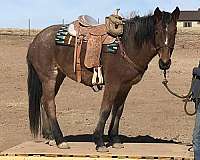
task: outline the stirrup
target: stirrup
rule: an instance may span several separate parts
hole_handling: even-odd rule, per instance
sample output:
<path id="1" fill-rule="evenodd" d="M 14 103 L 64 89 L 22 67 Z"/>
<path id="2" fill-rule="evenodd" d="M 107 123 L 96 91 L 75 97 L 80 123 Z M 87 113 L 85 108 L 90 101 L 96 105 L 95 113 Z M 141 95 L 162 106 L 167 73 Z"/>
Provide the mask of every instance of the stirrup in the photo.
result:
<path id="1" fill-rule="evenodd" d="M 93 86 L 92 87 L 92 88 L 94 92 L 98 92 L 98 91 L 102 90 L 103 86 L 104 85 L 95 85 Z"/>
<path id="2" fill-rule="evenodd" d="M 102 85 L 104 82 L 101 69 L 103 67 L 94 67 L 93 70 L 92 84 L 93 86 L 96 85 Z"/>

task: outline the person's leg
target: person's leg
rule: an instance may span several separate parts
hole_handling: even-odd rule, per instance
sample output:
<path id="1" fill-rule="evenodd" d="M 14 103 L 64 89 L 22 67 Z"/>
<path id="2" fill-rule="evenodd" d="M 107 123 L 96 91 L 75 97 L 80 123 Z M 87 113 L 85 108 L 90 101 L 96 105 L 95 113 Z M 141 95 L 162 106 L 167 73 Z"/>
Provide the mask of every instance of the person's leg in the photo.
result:
<path id="1" fill-rule="evenodd" d="M 195 160 L 200 160 L 200 105 L 199 103 L 197 110 L 196 116 L 194 129 L 193 132 L 193 140 L 194 154 Z"/>

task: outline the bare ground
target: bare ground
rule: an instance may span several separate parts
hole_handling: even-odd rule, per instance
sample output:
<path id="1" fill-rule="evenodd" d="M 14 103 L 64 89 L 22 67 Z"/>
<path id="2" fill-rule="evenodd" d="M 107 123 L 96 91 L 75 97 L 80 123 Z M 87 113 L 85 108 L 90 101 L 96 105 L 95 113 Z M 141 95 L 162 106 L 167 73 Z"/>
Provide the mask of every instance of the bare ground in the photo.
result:
<path id="1" fill-rule="evenodd" d="M 161 84 L 163 76 L 158 67 L 158 56 L 150 63 L 148 71 L 145 74 L 143 79 L 140 83 L 133 87 L 127 99 L 125 109 L 122 118 L 120 128 L 120 134 L 132 137 L 143 136 L 147 136 L 153 138 L 159 138 L 163 140 L 171 140 L 184 143 L 191 143 L 192 137 L 192 131 L 194 124 L 194 117 L 187 116 L 184 112 L 182 101 L 170 95 Z M 0 35 L 0 151 L 25 141 L 32 139 L 29 129 L 28 120 L 28 105 L 26 79 L 27 78 L 26 55 L 29 44 L 33 37 L 4 35 Z M 97 120 L 102 97 L 102 92 L 94 93 L 91 89 L 69 79 L 66 79 L 56 99 L 59 122 L 64 133 L 64 135 L 77 135 L 92 134 Z M 190 84 L 192 68 L 197 65 L 200 58 L 200 35 L 196 34 L 179 34 L 177 38 L 176 48 L 173 54 L 173 58 L 172 65 L 168 74 L 169 84 L 173 89 L 180 93 L 187 93 Z M 189 107 L 192 108 L 192 103 Z"/>

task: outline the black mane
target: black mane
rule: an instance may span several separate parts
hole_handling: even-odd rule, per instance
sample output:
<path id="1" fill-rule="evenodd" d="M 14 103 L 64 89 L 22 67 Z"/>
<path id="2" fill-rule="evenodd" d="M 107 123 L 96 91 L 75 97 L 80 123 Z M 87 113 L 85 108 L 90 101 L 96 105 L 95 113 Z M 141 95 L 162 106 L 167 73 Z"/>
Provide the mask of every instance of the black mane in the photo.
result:
<path id="1" fill-rule="evenodd" d="M 133 18 L 129 19 L 126 20 L 124 26 L 124 30 L 123 39 L 126 44 L 130 39 L 129 39 L 130 37 L 132 42 L 134 41 L 140 48 L 145 40 L 146 41 L 147 41 L 154 38 L 154 20 L 152 15 L 148 15 L 148 16 L 141 17 L 137 16 Z"/>
<path id="2" fill-rule="evenodd" d="M 153 15 L 148 15 L 146 16 L 142 16 L 144 17 L 137 16 L 133 18 L 125 20 L 124 28 L 123 41 L 124 43 L 128 43 L 128 41 L 130 41 L 134 43 L 139 47 L 141 47 L 144 42 L 146 41 L 153 40 L 154 42 L 155 21 Z M 169 24 L 171 22 L 172 18 L 171 14 L 167 12 L 163 12 L 163 17 L 162 19 L 163 25 Z"/>

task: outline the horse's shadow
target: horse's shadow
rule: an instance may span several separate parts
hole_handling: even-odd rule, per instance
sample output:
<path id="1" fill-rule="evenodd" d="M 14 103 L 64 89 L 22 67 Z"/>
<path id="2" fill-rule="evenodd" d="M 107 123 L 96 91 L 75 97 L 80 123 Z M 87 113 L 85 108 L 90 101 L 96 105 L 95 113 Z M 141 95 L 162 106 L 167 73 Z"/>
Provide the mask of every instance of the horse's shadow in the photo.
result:
<path id="1" fill-rule="evenodd" d="M 148 135 L 142 136 L 141 135 L 134 137 L 129 137 L 124 135 L 120 135 L 120 136 L 122 143 L 170 143 L 179 144 L 182 142 L 178 142 L 173 140 L 168 140 L 159 138 L 155 138 Z M 81 135 L 73 135 L 65 136 L 64 139 L 65 141 L 70 142 L 94 142 L 93 137 L 93 135 L 91 134 L 85 134 Z M 108 142 L 108 137 L 106 134 L 104 137 L 104 141 L 107 142 Z"/>

